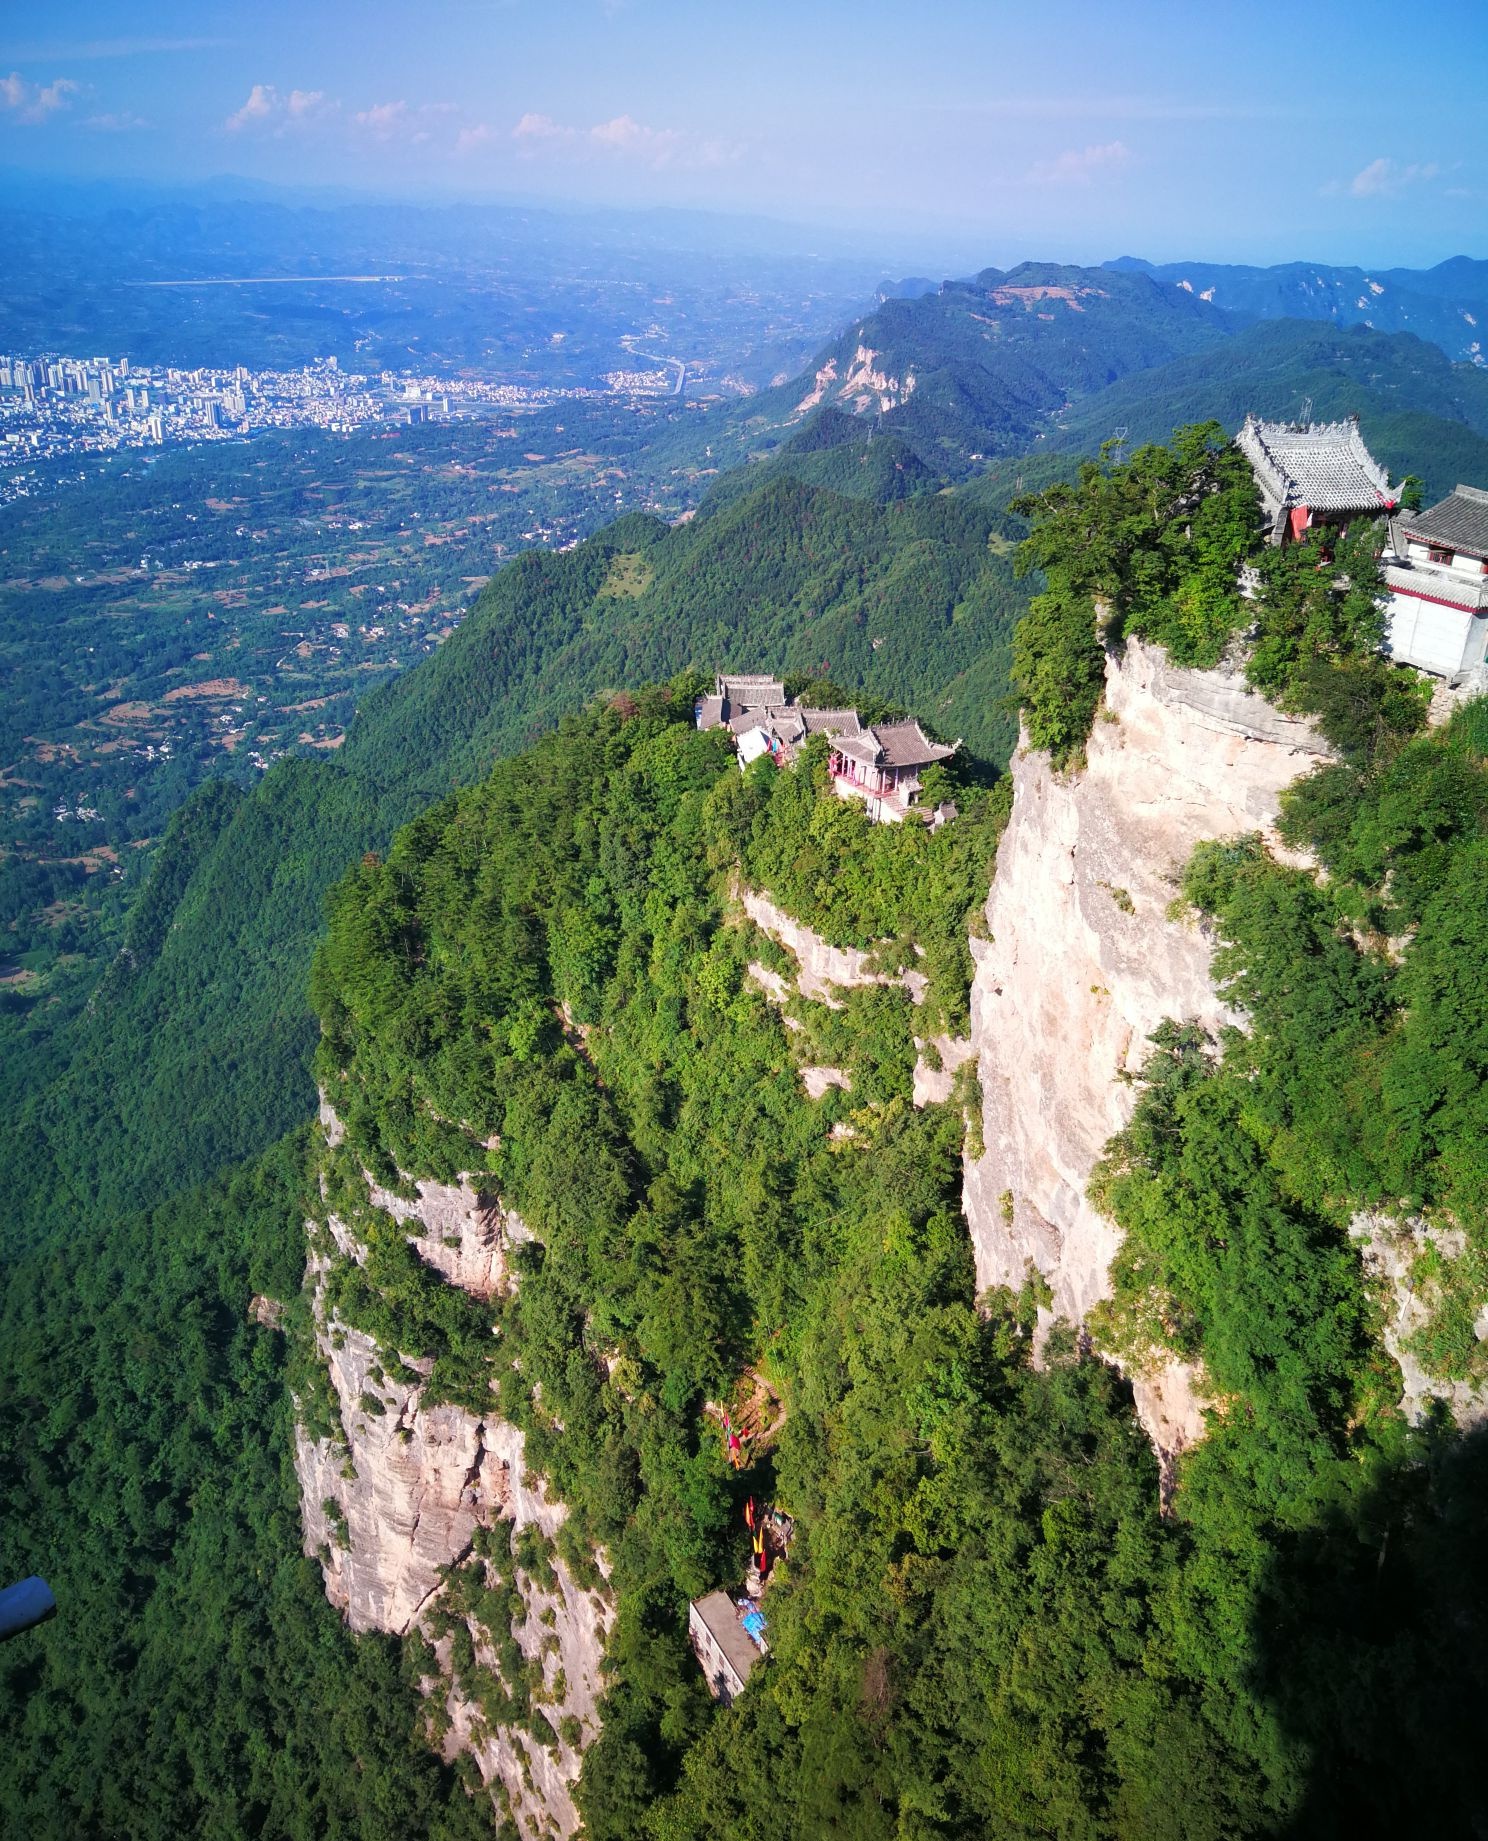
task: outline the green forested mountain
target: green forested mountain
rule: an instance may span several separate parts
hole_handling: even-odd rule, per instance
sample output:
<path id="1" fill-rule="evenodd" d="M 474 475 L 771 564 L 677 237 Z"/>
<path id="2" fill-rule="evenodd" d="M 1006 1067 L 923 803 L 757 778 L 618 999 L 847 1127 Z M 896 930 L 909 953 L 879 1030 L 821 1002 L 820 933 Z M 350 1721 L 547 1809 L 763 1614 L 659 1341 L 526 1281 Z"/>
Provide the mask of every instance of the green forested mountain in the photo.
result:
<path id="1" fill-rule="evenodd" d="M 963 471 L 969 453 L 1014 453 L 1031 446 L 1053 413 L 1121 378 L 1224 341 L 1234 327 L 1231 317 L 1186 293 L 1141 275 L 1047 263 L 1025 263 L 1007 272 L 991 269 L 912 299 L 888 298 L 824 349 L 803 376 L 754 399 L 739 420 L 754 437 L 785 429 L 818 403 L 873 420 L 900 439 L 933 471 Z"/>
<path id="2" fill-rule="evenodd" d="M 364 785 L 337 765 L 290 761 L 249 793 L 212 781 L 177 813 L 129 922 L 124 943 L 74 1026 L 53 1050 L 63 1064 L 6 1126 L 12 1198 L 26 1202 L 14 1227 L 34 1236 L 44 1224 L 112 1216 L 188 1187 L 270 1142 L 304 1117 L 310 1094 L 303 1075 L 315 1033 L 304 995 L 304 967 L 319 931 L 324 889 L 342 866 L 383 837 L 383 825 Z"/>
<path id="3" fill-rule="evenodd" d="M 1091 269 L 1029 263 L 1006 273 L 993 270 L 915 297 L 889 299 L 819 356 L 812 370 L 733 414 L 733 421 L 774 456 L 766 464 L 800 479 L 885 497 L 916 490 L 927 476 L 961 480 L 991 458 L 996 485 L 1042 466 L 1045 453 L 1089 453 L 1120 430 L 1132 445 L 1166 438 L 1176 426 L 1214 419 L 1233 429 L 1250 413 L 1293 419 L 1310 403 L 1314 420 L 1358 413 L 1374 448 L 1398 478 L 1413 473 L 1444 493 L 1459 479 L 1488 480 L 1488 371 L 1454 359 L 1417 328 L 1320 323 L 1318 316 L 1254 320 L 1248 312 L 1225 312 L 1139 267 Z M 714 490 L 739 491 L 744 475 Z"/>
<path id="4" fill-rule="evenodd" d="M 43 1012 L 16 1025 L 12 1110 L 3 1135 L 16 1219 L 7 1241 L 104 1209 L 141 1207 L 271 1143 L 304 1116 L 312 1097 L 307 1064 L 314 1031 L 303 990 L 325 890 L 347 865 L 421 807 L 520 747 L 596 692 L 695 667 L 771 668 L 832 678 L 912 710 L 990 764 L 1005 758 L 1015 732 L 1006 700 L 1012 628 L 1027 598 L 997 530 L 1003 520 L 937 494 L 882 505 L 778 477 L 682 526 L 633 516 L 566 554 L 533 551 L 496 576 L 465 623 L 432 659 L 367 697 L 336 760 L 282 763 L 248 794 L 213 784 L 184 807 L 162 849 L 120 953 L 79 1018 L 54 1040 Z"/>
<path id="5" fill-rule="evenodd" d="M 1295 320 L 1245 326 L 1223 345 L 1121 381 L 1057 417 L 1047 436 L 1048 447 L 1071 453 L 1089 453 L 1120 428 L 1131 446 L 1165 438 L 1180 424 L 1213 419 L 1234 430 L 1249 412 L 1276 419 L 1296 419 L 1310 402 L 1312 419 L 1322 421 L 1358 413 L 1369 446 L 1398 480 L 1413 472 L 1425 482 L 1429 496 L 1444 496 L 1457 481 L 1488 482 L 1488 370 L 1448 360 L 1437 346 L 1411 333 L 1387 334 L 1359 326 L 1341 330 Z"/>
<path id="6" fill-rule="evenodd" d="M 344 1635 L 298 1550 L 286 1390 L 308 1387 L 300 1225 L 356 1174 L 489 1172 L 537 1234 L 513 1299 L 457 1311 L 395 1232 L 330 1281 L 340 1310 L 407 1354 L 427 1354 L 448 1397 L 500 1401 L 573 1511 L 571 1542 L 607 1545 L 621 1606 L 602 1738 L 587 1759 L 581 1801 L 594 1837 L 1250 1836 L 1482 1831 L 1473 1752 L 1488 1610 L 1478 1550 L 1488 1475 L 1476 1442 L 1407 1427 L 1347 1222 L 1353 1207 L 1411 1205 L 1462 1228 L 1464 1257 L 1415 1275 L 1430 1312 L 1416 1353 L 1434 1376 L 1476 1382 L 1485 1263 L 1480 1091 L 1488 1054 L 1473 971 L 1488 796 L 1478 715 L 1423 738 L 1420 700 L 1371 663 L 1370 555 L 1348 552 L 1344 595 L 1309 550 L 1267 567 L 1262 616 L 1232 592 L 1254 538 L 1254 495 L 1211 429 L 1006 514 L 1014 470 L 1056 469 L 1122 424 L 1132 445 L 1190 414 L 1354 410 L 1395 471 L 1487 480 L 1483 385 L 1409 337 L 1235 322 L 1148 277 L 1031 266 L 885 306 L 840 342 L 837 382 L 860 362 L 897 379 L 889 411 L 829 399 L 779 439 L 785 396 L 756 402 L 745 438 L 774 456 L 723 481 L 688 523 L 629 517 L 566 554 L 532 553 L 500 572 L 436 656 L 366 698 L 336 759 L 282 763 L 249 792 L 213 784 L 176 814 L 110 967 L 72 1023 L 17 1017 L 7 1058 L 0 1559 L 53 1574 L 67 1613 L 28 1648 L 0 1654 L 0 1718 L 20 1736 L 0 1774 L 0 1812 L 23 1833 L 465 1836 L 477 1806 L 413 1741 L 409 1663 Z M 1188 864 L 1176 895 L 1225 941 L 1220 970 L 1257 1021 L 1243 1043 L 1160 1037 L 1134 1121 L 1098 1178 L 1128 1241 L 1101 1334 L 1117 1348 L 1173 1347 L 1217 1376 L 1225 1409 L 1164 1513 L 1126 1385 L 1062 1329 L 1029 1361 L 1037 1288 L 978 1301 L 958 1198 L 971 1090 L 919 1111 L 908 1104 L 916 1019 L 899 990 L 858 991 L 843 1012 L 794 1003 L 789 1030 L 745 972 L 776 953 L 729 905 L 737 872 L 837 938 L 924 965 L 936 1023 L 965 1022 L 969 913 L 983 901 L 1004 805 L 987 782 L 1012 745 L 1014 667 L 1033 736 L 1074 772 L 1101 695 L 1094 601 L 1197 665 L 1255 628 L 1252 679 L 1327 723 L 1341 757 L 1288 802 L 1286 832 L 1329 870 L 1325 886 L 1235 843 Z M 716 665 L 830 679 L 967 741 L 959 820 L 943 831 L 875 829 L 823 791 L 819 748 L 795 774 L 738 773 L 726 743 L 691 727 L 692 695 Z M 789 1408 L 753 1486 L 792 1504 L 799 1539 L 771 1601 L 774 1660 L 756 1692 L 715 1714 L 684 1652 L 678 1608 L 741 1564 L 740 1493 L 701 1412 L 752 1370 Z M 318 1065 L 352 1134 L 340 1161 L 274 1142 L 307 1116 Z M 803 1097 L 804 1058 L 846 1067 L 854 1090 Z M 285 1343 L 247 1311 L 265 1289 L 288 1302 Z M 1026 454 L 1036 454 L 965 486 L 972 454 Z M 1032 520 L 1023 581 L 1010 552 Z"/>

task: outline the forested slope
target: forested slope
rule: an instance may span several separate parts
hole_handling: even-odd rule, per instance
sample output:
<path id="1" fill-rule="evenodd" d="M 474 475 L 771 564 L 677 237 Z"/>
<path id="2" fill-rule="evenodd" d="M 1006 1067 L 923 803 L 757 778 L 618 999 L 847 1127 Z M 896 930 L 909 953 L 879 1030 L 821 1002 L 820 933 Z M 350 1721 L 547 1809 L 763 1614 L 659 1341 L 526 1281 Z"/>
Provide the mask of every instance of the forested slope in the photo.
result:
<path id="1" fill-rule="evenodd" d="M 532 552 L 492 580 L 474 613 L 428 665 L 379 689 L 362 705 L 343 754 L 346 765 L 382 784 L 431 798 L 532 737 L 591 693 L 670 675 L 685 665 L 821 673 L 913 708 L 991 761 L 1006 756 L 1014 734 L 995 679 L 1023 599 L 999 536 L 1004 519 L 933 493 L 885 504 L 782 477 L 769 477 L 741 494 L 706 503 L 695 520 L 672 528 L 638 516 L 621 521 L 567 555 Z"/>
<path id="2" fill-rule="evenodd" d="M 15 1103 L 2 1139 L 16 1215 L 7 1242 L 104 1210 L 137 1207 L 199 1181 L 275 1139 L 308 1112 L 313 1025 L 302 994 L 326 888 L 364 850 L 384 843 L 400 821 L 534 738 L 596 692 L 695 667 L 707 678 L 717 666 L 830 675 L 847 687 L 911 709 L 992 766 L 1006 756 L 1015 732 L 1006 700 L 1013 625 L 1026 601 L 994 516 L 936 494 L 883 505 L 775 478 L 743 497 L 677 528 L 633 516 L 566 554 L 535 550 L 495 576 L 466 622 L 435 656 L 367 698 L 337 759 L 281 763 L 248 794 L 212 785 L 186 804 L 162 849 L 121 952 L 82 1015 L 55 1041 L 41 1018 L 26 1040 L 28 1065 L 11 1069 Z"/>
<path id="3" fill-rule="evenodd" d="M 10 1265 L 0 1326 L 0 1577 L 44 1574 L 60 1602 L 55 1621 L 0 1650 L 0 1824 L 8 1835 L 52 1841 L 99 1835 L 167 1841 L 191 1834 L 380 1841 L 489 1841 L 493 1825 L 414 1735 L 415 1684 L 392 1642 L 352 1639 L 325 1601 L 317 1568 L 301 1555 L 285 1336 L 249 1316 L 250 1295 L 265 1291 L 299 1308 L 306 1145 L 299 1135 L 244 1171 L 141 1215 L 91 1222 L 86 1242 L 65 1238 Z"/>
<path id="4" fill-rule="evenodd" d="M 1437 346 L 1409 333 L 1385 334 L 1360 326 L 1344 330 L 1297 321 L 1279 321 L 1245 327 L 1223 346 L 1160 366 L 1137 379 L 1123 380 L 1054 420 L 1046 445 L 1067 453 L 1088 453 L 1121 428 L 1131 446 L 1165 439 L 1178 425 L 1212 419 L 1235 430 L 1249 413 L 1281 420 L 1296 419 L 1309 402 L 1313 420 L 1327 421 L 1358 413 L 1369 447 L 1398 480 L 1412 473 L 1424 481 L 1430 498 L 1446 495 L 1457 481 L 1488 481 L 1488 373 L 1476 366 L 1450 362 Z"/>
<path id="5" fill-rule="evenodd" d="M 907 1104 L 913 1016 L 902 992 L 856 992 L 843 1014 L 795 1000 L 788 1029 L 746 967 L 784 963 L 731 906 L 732 876 L 773 889 L 837 939 L 872 938 L 888 894 L 908 932 L 949 939 L 986 864 L 999 812 L 968 802 L 969 831 L 874 830 L 829 794 L 817 766 L 736 774 L 727 749 L 655 694 L 590 714 L 419 821 L 339 890 L 314 987 L 326 1030 L 320 1068 L 362 1163 L 445 1178 L 477 1162 L 538 1237 L 489 1337 L 440 1318 L 406 1260 L 331 1280 L 340 1308 L 373 1333 L 425 1354 L 472 1401 L 486 1370 L 587 1537 L 607 1544 L 621 1605 L 603 1733 L 586 1762 L 580 1797 L 593 1836 L 1104 1836 L 1395 1835 L 1416 1822 L 1467 1833 L 1481 1806 L 1474 1735 L 1487 1604 L 1471 1551 L 1488 1473 L 1478 1444 L 1405 1426 L 1338 1193 L 1480 1210 L 1472 1094 L 1420 1081 L 1446 1057 L 1476 1068 L 1488 1009 L 1458 981 L 1399 1035 L 1379 953 L 1352 937 L 1356 903 L 1225 844 L 1191 868 L 1183 890 L 1234 943 L 1219 965 L 1259 1025 L 1224 1051 L 1161 1038 L 1132 1130 L 1113 1146 L 1101 1193 L 1131 1236 L 1101 1333 L 1134 1352 L 1164 1337 L 1211 1376 L 1220 1402 L 1207 1440 L 1183 1462 L 1169 1516 L 1125 1387 L 1064 1328 L 1028 1363 L 1035 1291 L 975 1302 L 958 1172 L 966 1095 L 917 1111 Z M 1437 990 L 1454 881 L 1476 861 L 1484 822 L 1476 716 L 1435 741 L 1409 742 L 1420 701 L 1392 704 L 1363 678 L 1326 713 L 1349 763 L 1302 787 L 1290 822 L 1363 890 L 1387 876 L 1423 926 L 1400 991 Z M 768 1599 L 772 1661 L 728 1713 L 706 1707 L 682 1645 L 684 1599 L 742 1569 L 746 1493 L 788 1507 L 797 1533 Z M 732 1473 L 704 1402 L 730 1399 L 758 1372 L 786 1408 L 778 1442 Z M 1387 859 L 1356 867 L 1384 812 L 1436 812 L 1450 784 L 1458 817 L 1433 850 L 1407 825 Z M 828 1057 L 847 1068 L 853 1091 L 807 1099 L 797 1065 Z M 969 959 L 934 955 L 936 1002 L 963 1003 Z M 1406 1061 L 1375 1103 L 1382 1035 Z M 1316 635 L 1347 677 L 1350 640 Z M 582 1048 L 553 1021 L 558 1004 L 583 1029 Z M 1344 1103 L 1324 1065 L 1347 1064 Z"/>

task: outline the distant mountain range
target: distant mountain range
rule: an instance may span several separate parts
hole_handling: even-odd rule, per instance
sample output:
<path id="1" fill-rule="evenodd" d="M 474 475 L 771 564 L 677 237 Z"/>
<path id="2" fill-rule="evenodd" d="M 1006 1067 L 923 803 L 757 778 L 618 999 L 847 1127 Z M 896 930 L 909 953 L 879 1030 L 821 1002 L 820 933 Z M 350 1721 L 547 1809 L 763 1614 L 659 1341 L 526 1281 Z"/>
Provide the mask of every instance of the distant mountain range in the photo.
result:
<path id="1" fill-rule="evenodd" d="M 1120 274 L 1144 274 L 1219 307 L 1254 318 L 1320 320 L 1343 326 L 1363 325 L 1382 332 L 1409 332 L 1439 345 L 1451 359 L 1488 366 L 1488 262 L 1459 255 L 1425 271 L 1400 268 L 1375 270 L 1299 262 L 1267 267 L 1185 262 L 1157 265 L 1126 256 L 1105 266 Z"/>
<path id="2" fill-rule="evenodd" d="M 821 406 L 870 417 L 906 441 L 927 465 L 958 470 L 970 456 L 1029 447 L 1048 429 L 1050 416 L 1128 375 L 1225 342 L 1236 328 L 1233 317 L 1190 294 L 1142 274 L 1028 262 L 1010 271 L 987 269 L 967 280 L 943 282 L 934 292 L 882 298 L 871 313 L 849 324 L 802 376 L 753 399 L 749 421 L 755 427 L 796 425 Z"/>
<path id="3" fill-rule="evenodd" d="M 928 288 L 920 279 L 881 286 L 877 305 L 824 348 L 806 371 L 733 412 L 740 447 L 806 481 L 882 498 L 968 477 L 1001 460 L 1091 451 L 1115 434 L 1131 442 L 1164 438 L 1178 423 L 1214 418 L 1234 429 L 1250 410 L 1277 418 L 1361 416 L 1366 435 L 1397 478 L 1414 471 L 1443 491 L 1460 479 L 1488 482 L 1488 368 L 1468 356 L 1456 331 L 1474 333 L 1464 302 L 1479 288 L 1488 321 L 1488 264 L 1462 258 L 1427 272 L 1388 270 L 1371 279 L 1363 271 L 1299 266 L 1274 271 L 1177 265 L 1160 271 L 1131 259 L 1097 268 L 1030 263 Z M 1385 302 L 1376 318 L 1407 325 L 1366 324 L 1360 302 Z"/>

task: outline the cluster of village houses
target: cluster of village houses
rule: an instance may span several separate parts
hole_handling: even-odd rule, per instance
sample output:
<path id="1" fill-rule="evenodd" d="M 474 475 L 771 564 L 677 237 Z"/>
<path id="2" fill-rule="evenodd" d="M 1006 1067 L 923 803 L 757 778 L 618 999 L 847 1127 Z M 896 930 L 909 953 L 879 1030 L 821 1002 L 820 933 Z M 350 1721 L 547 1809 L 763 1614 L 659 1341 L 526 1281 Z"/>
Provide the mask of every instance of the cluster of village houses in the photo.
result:
<path id="1" fill-rule="evenodd" d="M 1236 439 L 1258 482 L 1267 539 L 1274 544 L 1302 541 L 1311 529 L 1345 530 L 1350 519 L 1386 517 L 1388 534 L 1381 565 L 1387 592 L 1385 652 L 1393 659 L 1473 692 L 1488 690 L 1488 491 L 1462 485 L 1428 511 L 1402 511 L 1387 476 L 1363 443 L 1356 419 L 1322 425 L 1267 423 L 1250 416 Z M 727 728 L 734 736 L 741 767 L 768 754 L 780 765 L 790 762 L 804 742 L 818 734 L 829 738 L 829 770 L 838 796 L 862 801 L 871 819 L 894 822 L 915 815 L 937 825 L 955 812 L 945 804 L 930 813 L 917 806 L 925 768 L 950 758 L 958 748 L 932 742 L 915 719 L 866 725 L 854 709 L 816 709 L 796 704 L 775 677 L 719 675 L 712 695 L 699 701 L 695 716 L 701 729 Z M 690 1605 L 689 1634 L 713 1694 L 726 1702 L 742 1691 L 754 1666 L 768 1650 L 758 1603 L 764 1581 L 742 1596 L 716 1590 Z"/>

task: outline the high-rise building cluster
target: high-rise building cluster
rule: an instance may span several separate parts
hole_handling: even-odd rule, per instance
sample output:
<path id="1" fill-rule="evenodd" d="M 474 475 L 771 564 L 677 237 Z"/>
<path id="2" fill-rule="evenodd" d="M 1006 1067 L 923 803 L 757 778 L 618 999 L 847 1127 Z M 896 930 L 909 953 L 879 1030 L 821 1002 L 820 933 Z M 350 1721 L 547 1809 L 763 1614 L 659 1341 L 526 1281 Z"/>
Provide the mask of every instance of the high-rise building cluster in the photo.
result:
<path id="1" fill-rule="evenodd" d="M 316 428 L 341 433 L 379 422 L 406 424 L 535 409 L 562 399 L 607 394 L 582 388 L 535 389 L 482 378 L 421 375 L 384 371 L 374 377 L 343 373 L 334 356 L 291 370 L 138 365 L 128 358 L 0 355 L 0 464 L 74 454 L 248 436 L 266 429 Z M 610 379 L 611 393 L 633 394 L 641 385 L 628 373 Z"/>

